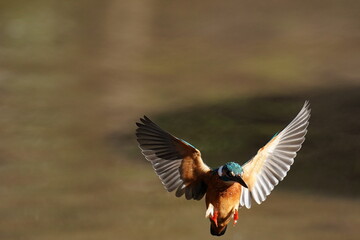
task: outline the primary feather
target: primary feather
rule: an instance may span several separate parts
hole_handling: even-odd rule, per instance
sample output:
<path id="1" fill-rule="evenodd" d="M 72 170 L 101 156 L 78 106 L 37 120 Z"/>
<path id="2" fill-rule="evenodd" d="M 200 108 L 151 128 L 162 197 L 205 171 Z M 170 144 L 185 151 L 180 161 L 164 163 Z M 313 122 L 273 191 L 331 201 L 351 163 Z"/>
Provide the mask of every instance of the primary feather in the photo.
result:
<path id="1" fill-rule="evenodd" d="M 170 192 L 176 190 L 176 196 L 180 197 L 185 194 L 186 199 L 193 199 L 200 200 L 206 192 L 206 185 L 203 181 L 204 174 L 210 171 L 210 168 L 202 162 L 200 151 L 185 141 L 174 136 L 163 130 L 144 115 L 144 118 L 140 118 L 141 123 L 137 123 L 138 127 L 136 131 L 137 140 L 142 153 L 148 161 L 150 161 L 156 173 L 159 177 L 166 190 Z"/>
<path id="2" fill-rule="evenodd" d="M 310 113 L 309 103 L 307 100 L 302 109 L 289 125 L 278 134 L 271 139 L 265 146 L 258 151 L 257 155 L 243 166 L 244 172 L 243 178 L 249 188 L 242 187 L 242 192 L 240 200 L 240 205 L 249 208 L 251 207 L 251 199 L 255 200 L 256 203 L 261 204 L 271 192 L 276 185 L 282 180 L 283 180 L 293 163 L 297 153 L 300 149 L 303 142 L 304 142 L 307 131 L 307 127 L 309 123 Z"/>

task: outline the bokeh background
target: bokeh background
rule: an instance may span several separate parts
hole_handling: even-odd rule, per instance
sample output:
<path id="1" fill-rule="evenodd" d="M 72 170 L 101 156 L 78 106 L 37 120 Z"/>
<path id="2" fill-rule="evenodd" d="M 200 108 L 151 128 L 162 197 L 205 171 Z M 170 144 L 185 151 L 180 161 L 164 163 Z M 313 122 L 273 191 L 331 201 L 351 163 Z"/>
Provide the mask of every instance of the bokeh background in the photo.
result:
<path id="1" fill-rule="evenodd" d="M 295 116 L 307 98 L 312 102 L 312 116 L 306 141 L 287 177 L 262 205 L 240 210 L 240 219 L 237 227 L 229 227 L 224 239 L 328 239 L 359 239 L 360 213 L 360 26 L 360 1 L 282 0 L 260 1 L 247 0 L 205 1 L 132 0 L 128 1 L 102 0 L 57 1 L 53 0 L 15 1 L 1 0 L 0 8 L 0 239 L 60 240 L 101 239 L 211 239 L 208 220 L 204 219 L 205 203 L 177 198 L 164 190 L 159 180 L 138 150 L 134 134 L 136 121 L 145 114 L 172 133 L 190 142 L 202 151 L 203 158 L 212 168 L 229 161 L 245 162 L 277 132 Z"/>

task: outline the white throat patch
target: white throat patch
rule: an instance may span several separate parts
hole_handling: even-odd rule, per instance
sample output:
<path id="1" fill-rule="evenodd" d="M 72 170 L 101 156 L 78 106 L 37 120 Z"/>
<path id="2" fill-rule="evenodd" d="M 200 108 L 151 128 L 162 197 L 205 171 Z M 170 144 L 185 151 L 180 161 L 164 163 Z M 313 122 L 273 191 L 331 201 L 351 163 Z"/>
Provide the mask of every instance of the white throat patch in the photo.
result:
<path id="1" fill-rule="evenodd" d="M 218 170 L 218 174 L 221 178 L 222 174 L 223 166 L 221 166 Z"/>

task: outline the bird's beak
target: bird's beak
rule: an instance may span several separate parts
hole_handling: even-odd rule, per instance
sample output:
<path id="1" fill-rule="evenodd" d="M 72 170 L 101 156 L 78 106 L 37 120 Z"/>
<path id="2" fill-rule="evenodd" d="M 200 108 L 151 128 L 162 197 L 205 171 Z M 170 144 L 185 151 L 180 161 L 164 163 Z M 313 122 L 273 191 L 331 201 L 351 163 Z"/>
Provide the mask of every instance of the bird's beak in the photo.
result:
<path id="1" fill-rule="evenodd" d="M 233 177 L 231 177 L 231 180 L 235 181 L 239 183 L 246 188 L 248 188 L 247 184 L 246 184 L 240 175 L 236 175 Z"/>

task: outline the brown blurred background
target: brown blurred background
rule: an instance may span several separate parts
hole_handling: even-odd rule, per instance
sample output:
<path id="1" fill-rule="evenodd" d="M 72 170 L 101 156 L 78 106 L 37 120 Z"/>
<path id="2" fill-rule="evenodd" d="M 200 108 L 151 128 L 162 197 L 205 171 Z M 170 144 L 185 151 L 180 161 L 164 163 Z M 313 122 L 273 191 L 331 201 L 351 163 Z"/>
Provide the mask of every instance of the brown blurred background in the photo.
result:
<path id="1" fill-rule="evenodd" d="M 59 239 L 211 239 L 208 220 L 204 219 L 205 210 L 204 203 L 176 198 L 164 190 L 149 163 L 140 155 L 134 135 L 136 120 L 145 114 L 175 135 L 185 139 L 201 150 L 205 161 L 212 167 L 231 161 L 245 162 L 278 131 L 294 117 L 306 99 L 311 101 L 313 111 L 307 139 L 287 177 L 263 204 L 249 210 L 241 209 L 238 226 L 229 228 L 223 239 L 328 239 L 358 239 L 360 234 L 360 152 L 360 2 L 355 0 L 335 1 L 287 1 L 283 0 L 261 1 L 232 0 L 226 1 L 168 1 L 163 0 L 99 1 L 59 1 L 51 0 L 15 1 L 1 0 L 0 8 L 0 239 L 54 240 Z"/>

